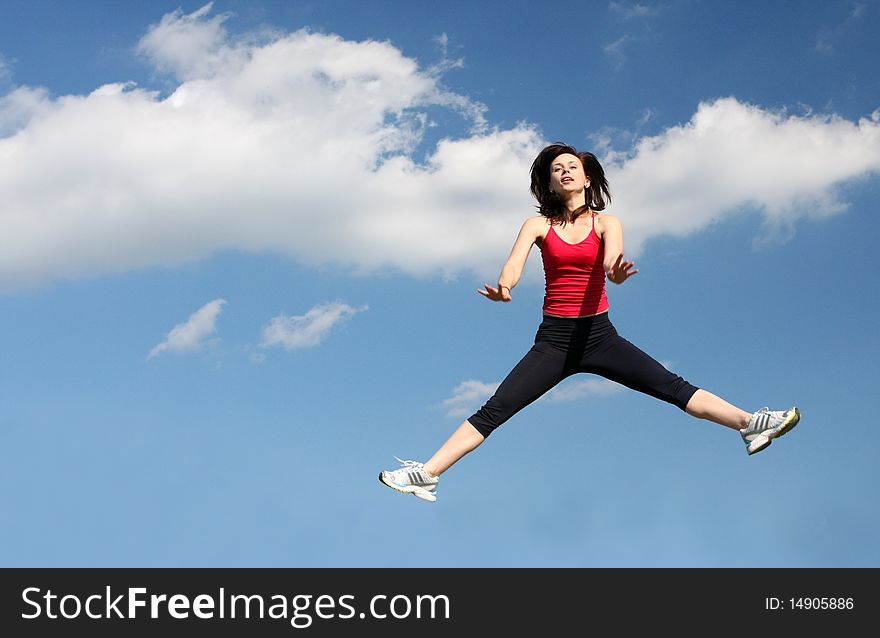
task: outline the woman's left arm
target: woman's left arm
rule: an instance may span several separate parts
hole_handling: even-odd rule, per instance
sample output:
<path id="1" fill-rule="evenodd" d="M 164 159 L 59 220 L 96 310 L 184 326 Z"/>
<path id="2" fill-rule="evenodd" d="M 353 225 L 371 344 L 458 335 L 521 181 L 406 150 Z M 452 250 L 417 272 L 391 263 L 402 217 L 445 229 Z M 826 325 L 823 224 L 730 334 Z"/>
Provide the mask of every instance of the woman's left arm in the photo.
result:
<path id="1" fill-rule="evenodd" d="M 623 242 L 623 231 L 622 226 L 618 218 L 612 215 L 603 215 L 601 219 L 602 233 L 602 239 L 604 246 L 604 269 L 609 280 L 616 284 L 622 284 L 631 276 L 637 273 L 634 262 L 624 261 Z"/>

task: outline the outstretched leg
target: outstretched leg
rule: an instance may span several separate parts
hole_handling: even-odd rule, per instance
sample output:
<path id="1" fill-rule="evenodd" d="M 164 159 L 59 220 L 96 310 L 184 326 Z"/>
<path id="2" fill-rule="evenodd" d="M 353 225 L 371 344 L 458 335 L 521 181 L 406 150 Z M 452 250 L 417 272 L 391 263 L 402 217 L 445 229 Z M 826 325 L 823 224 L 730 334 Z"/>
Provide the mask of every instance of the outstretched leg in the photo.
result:
<path id="1" fill-rule="evenodd" d="M 692 416 L 711 421 L 740 432 L 749 455 L 765 449 L 775 439 L 791 430 L 800 421 L 800 410 L 796 407 L 780 411 L 771 411 L 766 408 L 750 413 L 705 390 L 696 388 L 627 341 L 615 334 L 608 346 L 591 356 L 584 364 L 584 371 L 594 372 L 636 390 L 676 405 Z"/>
<path id="2" fill-rule="evenodd" d="M 495 393 L 478 411 L 462 424 L 424 466 L 431 475 L 438 476 L 467 454 L 480 445 L 494 430 L 556 385 L 566 376 L 566 352 L 545 343 L 538 343 L 522 358 L 499 386 Z"/>
<path id="3" fill-rule="evenodd" d="M 424 465 L 424 469 L 432 476 L 437 477 L 468 453 L 475 450 L 486 438 L 466 419 L 441 447 Z"/>
<path id="4" fill-rule="evenodd" d="M 703 389 L 698 389 L 687 403 L 685 411 L 694 417 L 711 421 L 739 431 L 748 427 L 752 414 Z"/>
<path id="5" fill-rule="evenodd" d="M 401 461 L 403 465 L 400 469 L 382 471 L 378 477 L 382 483 L 399 491 L 413 494 L 425 500 L 435 501 L 438 477 L 464 456 L 480 445 L 491 432 L 519 411 L 534 401 L 566 377 L 566 352 L 545 344 L 536 344 L 514 368 L 500 385 L 495 393 L 478 412 L 462 423 L 448 439 L 425 464 L 414 461 Z"/>
<path id="6" fill-rule="evenodd" d="M 697 388 L 666 368 L 661 364 L 615 332 L 610 338 L 608 346 L 597 353 L 592 354 L 584 363 L 584 370 L 596 373 L 628 387 L 673 404 L 695 417 L 711 421 L 738 431 L 748 426 L 752 414 L 705 390 Z"/>

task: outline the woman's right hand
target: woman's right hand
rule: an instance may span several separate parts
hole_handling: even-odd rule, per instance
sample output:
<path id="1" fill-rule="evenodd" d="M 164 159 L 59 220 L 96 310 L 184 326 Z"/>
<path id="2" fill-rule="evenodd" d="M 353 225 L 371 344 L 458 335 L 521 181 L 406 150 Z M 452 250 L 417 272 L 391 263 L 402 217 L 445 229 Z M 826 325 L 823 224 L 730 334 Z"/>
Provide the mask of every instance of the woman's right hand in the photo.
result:
<path id="1" fill-rule="evenodd" d="M 489 299 L 495 301 L 510 302 L 512 298 L 510 294 L 509 287 L 500 285 L 498 287 L 494 287 L 489 284 L 485 284 L 485 289 L 478 289 L 477 292 Z"/>

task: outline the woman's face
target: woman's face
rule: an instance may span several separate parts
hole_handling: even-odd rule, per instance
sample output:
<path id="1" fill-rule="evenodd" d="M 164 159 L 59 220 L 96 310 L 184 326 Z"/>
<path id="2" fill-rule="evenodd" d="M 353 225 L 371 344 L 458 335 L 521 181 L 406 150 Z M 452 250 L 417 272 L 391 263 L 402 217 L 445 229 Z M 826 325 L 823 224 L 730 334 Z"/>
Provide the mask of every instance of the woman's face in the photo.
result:
<path id="1" fill-rule="evenodd" d="M 572 193 L 582 192 L 589 184 L 589 179 L 585 173 L 580 159 L 574 155 L 565 153 L 556 157 L 551 163 L 550 182 L 550 189 L 562 197 Z"/>

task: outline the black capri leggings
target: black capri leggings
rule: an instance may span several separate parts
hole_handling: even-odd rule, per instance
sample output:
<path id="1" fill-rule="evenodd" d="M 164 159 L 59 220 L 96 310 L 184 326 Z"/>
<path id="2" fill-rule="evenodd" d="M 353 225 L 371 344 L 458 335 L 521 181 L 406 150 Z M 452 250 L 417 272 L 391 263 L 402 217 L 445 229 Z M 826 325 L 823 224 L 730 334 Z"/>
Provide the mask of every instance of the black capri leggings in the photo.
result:
<path id="1" fill-rule="evenodd" d="M 579 318 L 565 318 L 545 316 L 537 332 L 534 346 L 514 368 L 498 388 L 496 392 L 468 421 L 485 437 L 522 409 L 536 400 L 567 377 L 580 372 L 593 373 L 677 406 L 683 410 L 698 388 L 673 373 L 618 334 L 606 313 L 594 316 Z"/>

